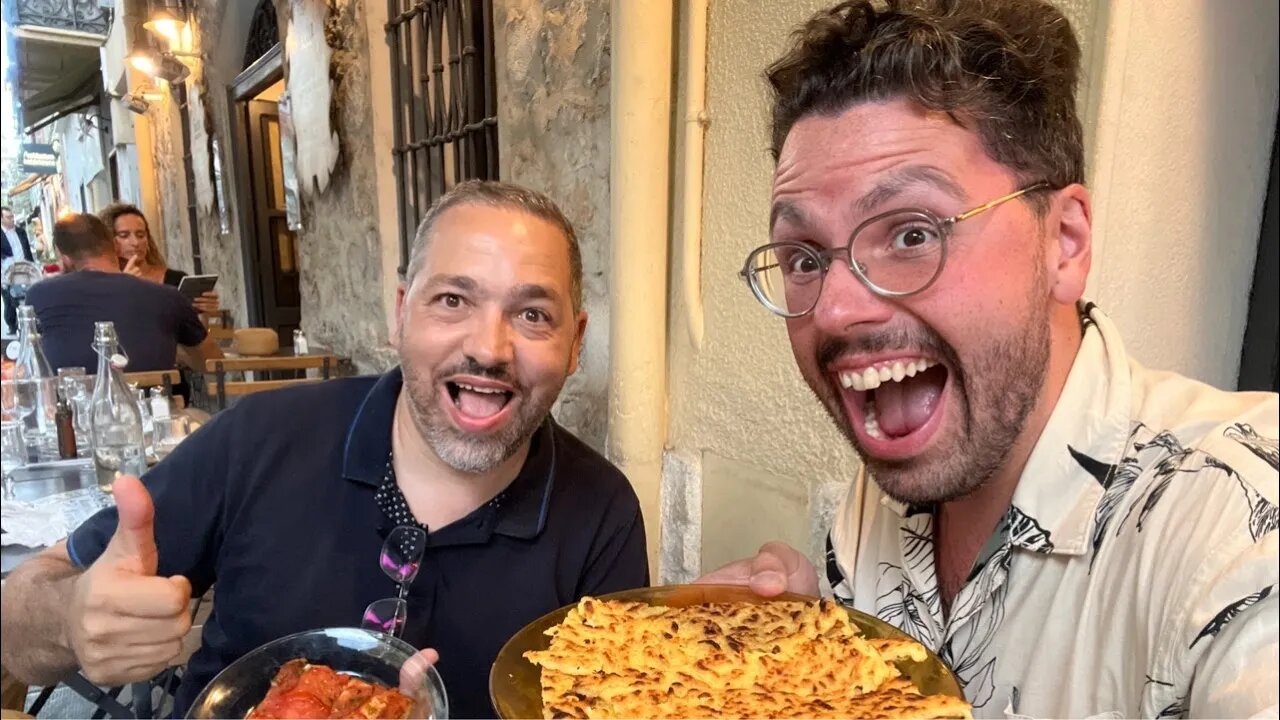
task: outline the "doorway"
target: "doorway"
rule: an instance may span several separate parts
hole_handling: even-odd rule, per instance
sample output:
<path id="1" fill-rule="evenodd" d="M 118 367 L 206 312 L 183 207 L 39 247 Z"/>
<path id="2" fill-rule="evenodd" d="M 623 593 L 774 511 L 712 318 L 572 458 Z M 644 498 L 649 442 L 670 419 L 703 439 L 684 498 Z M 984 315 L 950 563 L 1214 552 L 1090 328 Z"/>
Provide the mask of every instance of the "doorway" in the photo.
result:
<path id="1" fill-rule="evenodd" d="M 290 342 L 292 333 L 300 324 L 300 281 L 298 261 L 297 234 L 288 227 L 285 206 L 285 192 L 278 103 L 284 91 L 283 72 L 280 49 L 278 44 L 239 75 L 230 87 L 236 166 L 236 179 L 249 321 L 251 325 L 275 329 L 284 343 Z"/>

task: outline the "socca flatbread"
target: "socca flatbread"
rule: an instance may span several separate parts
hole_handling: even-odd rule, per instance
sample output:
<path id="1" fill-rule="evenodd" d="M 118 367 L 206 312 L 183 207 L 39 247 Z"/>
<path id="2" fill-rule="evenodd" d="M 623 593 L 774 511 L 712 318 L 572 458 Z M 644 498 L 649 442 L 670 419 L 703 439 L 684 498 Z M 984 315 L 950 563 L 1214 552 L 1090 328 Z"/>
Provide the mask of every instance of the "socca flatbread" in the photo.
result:
<path id="1" fill-rule="evenodd" d="M 541 667 L 542 698 L 545 718 L 794 718 L 970 718 L 971 706 L 955 697 L 922 694 L 898 670 L 894 662 L 926 660 L 928 653 L 916 641 L 864 638 L 845 611 L 831 601 L 703 604 L 680 608 L 585 598 L 559 624 L 546 632 L 552 638 L 548 650 L 527 652 L 524 657 Z"/>

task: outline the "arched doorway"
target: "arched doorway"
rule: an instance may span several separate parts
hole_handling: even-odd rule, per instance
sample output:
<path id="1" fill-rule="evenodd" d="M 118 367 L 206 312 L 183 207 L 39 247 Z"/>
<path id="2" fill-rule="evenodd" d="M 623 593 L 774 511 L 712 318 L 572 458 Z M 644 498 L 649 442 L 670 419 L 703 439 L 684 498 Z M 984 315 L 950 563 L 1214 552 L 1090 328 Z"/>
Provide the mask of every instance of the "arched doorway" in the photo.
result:
<path id="1" fill-rule="evenodd" d="M 296 233 L 288 227 L 285 205 L 284 164 L 281 142 L 279 102 L 284 92 L 282 52 L 278 24 L 272 0 L 259 0 L 252 18 L 244 49 L 244 68 L 229 87 L 239 215 L 249 324 L 276 329 L 285 343 L 300 323 L 300 283 Z"/>

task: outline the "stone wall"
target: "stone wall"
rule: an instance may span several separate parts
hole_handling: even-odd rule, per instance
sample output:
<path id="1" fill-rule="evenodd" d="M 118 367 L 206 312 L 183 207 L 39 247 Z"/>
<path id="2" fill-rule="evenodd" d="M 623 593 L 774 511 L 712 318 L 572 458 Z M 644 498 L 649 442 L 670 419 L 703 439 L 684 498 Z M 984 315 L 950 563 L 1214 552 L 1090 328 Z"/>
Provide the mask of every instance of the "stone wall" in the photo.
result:
<path id="1" fill-rule="evenodd" d="M 246 35 L 249 15 L 241 5 L 251 5 L 240 0 L 219 0 L 218 2 L 197 4 L 196 10 L 202 48 L 208 57 L 200 69 L 199 78 L 190 92 L 198 96 L 198 111 L 192 113 L 192 126 L 202 128 L 204 132 L 193 132 L 193 137 L 209 137 L 217 140 L 230 221 L 230 233 L 223 235 L 216 205 L 199 204 L 197 214 L 203 273 L 219 275 L 218 290 L 223 307 L 230 311 L 237 327 L 249 324 L 243 260 L 243 242 L 236 219 L 239 211 L 235 189 L 235 167 L 231 150 L 231 109 L 226 89 L 243 68 L 243 39 Z M 212 183 L 212 177 L 197 178 L 197 195 L 208 197 L 212 192 L 201 192 L 201 185 Z M 211 150 L 207 146 L 196 150 L 207 155 Z M 212 167 L 211 159 L 198 166 Z"/>
<path id="2" fill-rule="evenodd" d="M 505 180 L 526 185 L 551 195 L 574 224 L 580 239 L 584 269 L 584 305 L 590 317 L 579 370 L 569 380 L 554 411 L 558 421 L 600 450 L 606 435 L 609 322 L 608 266 L 610 254 L 609 231 L 609 137 L 610 21 L 608 0 L 496 0 L 494 11 L 496 46 L 500 177 Z"/>
<path id="3" fill-rule="evenodd" d="M 360 372 L 381 372 L 398 361 L 390 347 L 382 297 L 383 282 L 382 249 L 378 223 L 368 55 L 371 51 L 365 27 L 365 0 L 331 0 L 326 35 L 332 52 L 331 75 L 335 83 L 331 119 L 340 141 L 340 154 L 326 191 L 318 195 L 310 188 L 300 187 L 303 228 L 298 234 L 302 303 L 302 326 L 312 342 L 334 350 L 337 354 L 351 358 Z M 289 17 L 288 2 L 277 3 L 282 28 Z"/>
<path id="4" fill-rule="evenodd" d="M 390 348 L 382 299 L 382 266 L 375 191 L 368 66 L 369 44 L 364 29 L 365 0 L 337 0 L 330 2 L 326 36 L 333 53 L 331 73 L 335 86 L 332 117 L 342 150 L 328 187 L 322 194 L 301 187 L 302 230 L 298 232 L 303 327 L 312 342 L 353 360 L 358 371 L 378 372 L 397 362 Z M 216 205 L 199 206 L 197 212 L 203 272 L 220 274 L 218 291 L 239 326 L 248 322 L 244 269 L 245 244 L 236 221 L 240 214 L 251 212 L 247 198 L 237 198 L 232 147 L 232 108 L 226 89 L 243 68 L 244 43 L 255 3 L 244 0 L 220 0 L 196 5 L 195 43 L 205 56 L 187 86 L 200 97 L 191 118 L 194 138 L 204 135 L 218 139 L 231 229 L 222 235 Z M 151 221 L 162 229 L 169 266 L 192 271 L 192 259 L 186 231 L 187 216 L 179 116 L 170 98 L 151 111 L 162 217 Z M 289 0 L 275 0 L 280 26 L 284 33 L 290 15 Z M 202 175 L 197 184 L 212 181 Z M 197 187 L 197 196 L 209 197 Z"/>
<path id="5" fill-rule="evenodd" d="M 606 427 L 609 318 L 607 275 L 609 256 L 609 5 L 607 0 L 496 0 L 495 5 L 501 178 L 545 191 L 559 203 L 578 229 L 584 260 L 584 303 L 590 318 L 580 369 L 567 383 L 555 416 L 597 448 L 603 448 Z M 313 342 L 353 359 L 359 371 L 379 371 L 397 362 L 388 342 L 384 282 L 383 245 L 379 225 L 369 54 L 386 48 L 370 45 L 366 0 L 332 0 L 325 34 L 332 51 L 331 75 L 335 84 L 332 121 L 342 148 L 329 185 L 323 193 L 301 187 L 302 229 L 298 235 L 303 327 Z M 239 324 L 247 323 L 243 243 L 236 220 L 245 211 L 236 198 L 228 85 L 241 70 L 243 46 L 254 3 L 247 0 L 218 0 L 196 5 L 195 43 L 205 57 L 189 85 L 200 97 L 201 111 L 191 117 L 196 129 L 219 140 L 232 232 L 220 235 L 216 206 L 197 209 L 204 272 L 218 273 L 221 297 Z M 169 99 L 151 112 L 161 218 L 153 219 L 165 239 L 171 266 L 191 271 L 178 112 Z M 291 0 L 275 0 L 282 32 L 288 25 Z"/>
<path id="6" fill-rule="evenodd" d="M 193 72 L 187 83 L 189 96 L 194 99 L 191 116 L 192 137 L 210 137 L 218 139 L 232 231 L 223 236 L 215 206 L 197 207 L 197 228 L 202 260 L 202 272 L 219 275 L 217 290 L 223 307 L 230 311 L 236 324 L 242 326 L 248 323 L 243 266 L 243 252 L 237 224 L 234 169 L 230 146 L 231 130 L 227 88 L 240 70 L 248 16 L 228 18 L 229 0 L 196 4 L 193 28 L 193 44 L 203 54 L 202 62 L 193 64 Z M 155 160 L 157 204 L 161 217 L 149 218 L 154 232 L 159 235 L 168 266 L 191 273 L 194 269 L 189 233 L 180 115 L 171 93 L 166 95 L 148 112 Z M 220 51 L 228 33 L 238 39 L 239 53 Z M 194 163 L 198 167 L 210 167 L 209 147 L 194 147 L 194 153 L 204 153 L 206 160 Z M 231 15 L 239 15 L 236 2 L 230 2 Z M 210 178 L 197 178 L 197 185 L 212 182 Z"/>
<path id="7" fill-rule="evenodd" d="M 169 267 L 191 272 L 193 268 L 191 246 L 185 228 L 185 184 L 182 162 L 182 141 L 178 110 L 171 95 L 166 94 L 163 100 L 154 104 L 149 112 L 152 125 L 152 140 L 156 157 L 156 181 L 157 203 L 161 216 L 148 218 L 154 241 L 159 245 Z"/>

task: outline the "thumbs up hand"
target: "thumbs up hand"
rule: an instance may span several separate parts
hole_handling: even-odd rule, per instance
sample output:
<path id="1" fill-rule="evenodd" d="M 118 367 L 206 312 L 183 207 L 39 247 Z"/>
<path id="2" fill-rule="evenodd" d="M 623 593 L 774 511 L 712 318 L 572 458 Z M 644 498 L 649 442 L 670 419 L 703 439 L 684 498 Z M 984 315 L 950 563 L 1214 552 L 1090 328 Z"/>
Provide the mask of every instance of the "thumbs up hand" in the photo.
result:
<path id="1" fill-rule="evenodd" d="M 113 489 L 119 516 L 118 528 L 100 557 L 76 581 L 70 602 L 66 632 L 67 645 L 73 650 L 86 677 L 98 685 L 116 685 L 147 680 L 165 668 L 181 653 L 181 641 L 192 625 L 188 608 L 192 592 L 190 582 L 184 577 L 157 577 L 157 552 L 154 533 L 154 507 L 149 493 L 137 478 L 123 477 L 116 480 Z"/>

